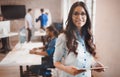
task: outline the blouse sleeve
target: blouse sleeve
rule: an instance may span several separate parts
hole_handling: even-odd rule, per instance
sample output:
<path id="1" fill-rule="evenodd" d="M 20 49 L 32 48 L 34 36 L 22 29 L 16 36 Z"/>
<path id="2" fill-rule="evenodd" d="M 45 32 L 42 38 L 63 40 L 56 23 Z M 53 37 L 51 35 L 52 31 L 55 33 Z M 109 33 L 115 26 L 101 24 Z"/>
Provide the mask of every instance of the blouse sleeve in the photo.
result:
<path id="1" fill-rule="evenodd" d="M 61 62 L 62 60 L 62 58 L 65 54 L 66 47 L 66 43 L 65 34 L 60 34 L 56 42 L 55 48 L 54 57 L 53 55 L 54 62 Z"/>

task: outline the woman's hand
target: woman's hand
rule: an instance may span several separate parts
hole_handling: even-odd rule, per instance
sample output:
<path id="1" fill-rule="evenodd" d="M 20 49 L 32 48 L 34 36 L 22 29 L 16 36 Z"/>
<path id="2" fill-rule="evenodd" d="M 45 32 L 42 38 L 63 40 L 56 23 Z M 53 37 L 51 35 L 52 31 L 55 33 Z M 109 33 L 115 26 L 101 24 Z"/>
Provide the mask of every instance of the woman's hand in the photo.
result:
<path id="1" fill-rule="evenodd" d="M 38 50 L 40 48 L 34 48 L 31 50 Z"/>
<path id="2" fill-rule="evenodd" d="M 95 63 L 91 66 L 94 67 L 104 67 L 104 65 L 102 63 L 98 62 Z M 101 69 L 94 69 L 94 71 L 99 72 L 105 71 L 105 69 L 103 68 L 99 68 Z"/>
<path id="3" fill-rule="evenodd" d="M 36 54 L 36 51 L 40 48 L 33 48 L 32 51 L 31 49 L 29 53 L 32 54 Z"/>
<path id="4" fill-rule="evenodd" d="M 75 76 L 76 75 L 80 73 L 87 71 L 85 70 L 78 70 L 76 67 L 72 66 L 65 66 L 64 71 L 70 74 Z"/>
<path id="5" fill-rule="evenodd" d="M 35 50 L 30 50 L 29 54 L 30 53 L 31 54 L 35 54 Z"/>
<path id="6" fill-rule="evenodd" d="M 82 69 L 81 70 L 76 68 L 77 67 L 71 66 L 66 66 L 64 65 L 60 62 L 54 62 L 54 66 L 57 68 L 59 68 L 59 69 L 64 71 L 70 74 L 75 76 L 76 75 L 80 73 L 87 71 Z"/>

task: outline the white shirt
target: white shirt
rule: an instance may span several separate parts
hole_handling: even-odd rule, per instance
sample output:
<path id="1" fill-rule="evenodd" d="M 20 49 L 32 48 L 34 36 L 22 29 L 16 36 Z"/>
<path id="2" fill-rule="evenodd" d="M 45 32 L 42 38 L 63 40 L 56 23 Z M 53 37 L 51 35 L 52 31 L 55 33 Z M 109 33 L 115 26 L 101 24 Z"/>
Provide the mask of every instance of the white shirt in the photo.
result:
<path id="1" fill-rule="evenodd" d="M 68 54 L 68 50 L 66 44 L 66 38 L 65 34 L 61 34 L 61 36 L 60 34 L 56 42 L 55 51 L 54 55 L 53 59 L 54 57 L 54 62 L 61 62 L 65 65 L 69 65 L 67 66 L 71 65 L 74 66 L 78 68 L 90 68 L 92 64 L 93 60 L 93 59 L 92 55 L 88 52 L 86 51 L 85 46 L 83 46 L 81 42 L 77 41 L 78 43 L 78 47 L 76 51 L 78 52 L 78 55 L 77 56 L 72 52 Z M 91 77 L 91 70 L 88 70 L 79 74 L 75 76 L 69 74 L 61 70 L 60 72 L 60 76 L 58 77 Z M 63 58 L 63 62 L 62 60 Z"/>
<path id="2" fill-rule="evenodd" d="M 32 17 L 28 12 L 25 17 L 25 19 L 28 23 L 30 25 L 28 25 L 31 30 L 33 28 Z"/>

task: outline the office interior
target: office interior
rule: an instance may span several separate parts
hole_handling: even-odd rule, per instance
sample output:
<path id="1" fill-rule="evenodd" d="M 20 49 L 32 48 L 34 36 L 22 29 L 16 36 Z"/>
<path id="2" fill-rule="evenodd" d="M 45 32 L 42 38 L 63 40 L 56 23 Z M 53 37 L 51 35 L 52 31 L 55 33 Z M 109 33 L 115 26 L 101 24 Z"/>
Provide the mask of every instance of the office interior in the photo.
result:
<path id="1" fill-rule="evenodd" d="M 120 33 L 120 12 L 120 0 L 78 0 L 81 1 L 86 1 L 86 3 L 90 1 L 94 4 L 94 7 L 92 8 L 93 14 L 91 14 L 92 18 L 93 29 L 95 40 L 95 41 L 97 48 L 96 50 L 98 54 L 98 58 L 104 65 L 108 66 L 108 69 L 105 70 L 105 72 L 101 72 L 101 73 L 94 72 L 94 77 L 119 77 L 120 75 L 119 70 L 120 72 L 120 66 L 119 68 L 120 62 L 119 63 L 120 55 L 119 57 L 120 51 L 120 46 L 119 48 L 120 40 L 119 42 L 120 37 L 119 33 Z M 44 8 L 49 12 L 50 16 L 50 23 L 63 23 L 63 28 L 65 28 L 65 24 L 64 24 L 70 7 L 75 1 L 79 1 L 77 0 L 38 0 L 40 1 L 36 0 L 0 0 L 0 5 L 25 5 L 26 10 L 26 12 L 28 8 L 30 8 L 34 9 L 34 12 L 41 8 Z M 0 65 L 0 77 L 20 77 L 18 69 L 20 69 L 19 68 L 15 66 L 9 67 L 10 66 L 5 67 L 1 67 Z M 22 19 L 15 19 L 9 20 L 10 22 L 10 30 L 17 33 L 24 24 L 24 18 L 20 18 Z M 19 42 L 19 38 L 18 35 L 16 36 L 8 38 L 10 39 L 10 42 L 11 48 L 15 48 L 13 47 Z M 7 54 L 4 54 L 0 53 L 0 58 L 1 62 L 2 60 Z M 35 27 L 39 27 L 39 24 L 37 23 L 33 23 L 37 26 Z M 38 16 L 35 16 L 38 14 L 36 14 L 35 13 L 34 18 Z M 36 40 L 39 41 L 39 38 L 34 39 Z M 1 14 L 1 10 L 0 12 Z"/>

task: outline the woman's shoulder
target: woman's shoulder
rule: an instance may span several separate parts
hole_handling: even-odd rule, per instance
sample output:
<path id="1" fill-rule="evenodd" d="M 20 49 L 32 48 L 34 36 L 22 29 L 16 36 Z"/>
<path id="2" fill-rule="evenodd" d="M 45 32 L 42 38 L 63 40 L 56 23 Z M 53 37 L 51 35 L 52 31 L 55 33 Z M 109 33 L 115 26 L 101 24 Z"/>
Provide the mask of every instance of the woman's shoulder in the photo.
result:
<path id="1" fill-rule="evenodd" d="M 66 37 L 65 33 L 61 33 L 58 37 L 59 38 L 65 39 Z"/>
<path id="2" fill-rule="evenodd" d="M 59 34 L 58 39 L 59 40 L 65 41 L 66 39 L 66 35 L 64 33 L 60 33 L 62 34 Z"/>

